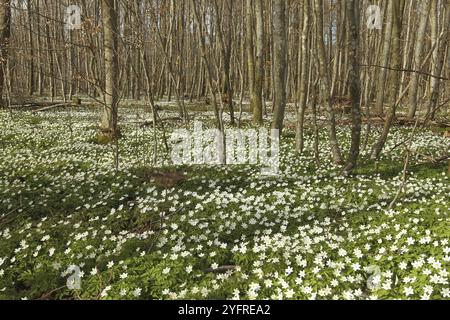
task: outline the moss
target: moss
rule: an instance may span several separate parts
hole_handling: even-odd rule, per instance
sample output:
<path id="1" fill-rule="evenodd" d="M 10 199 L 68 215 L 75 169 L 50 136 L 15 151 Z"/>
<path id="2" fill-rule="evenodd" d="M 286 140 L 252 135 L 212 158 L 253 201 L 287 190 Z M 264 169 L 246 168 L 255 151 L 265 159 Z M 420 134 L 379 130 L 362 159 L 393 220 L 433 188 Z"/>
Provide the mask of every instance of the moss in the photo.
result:
<path id="1" fill-rule="evenodd" d="M 107 145 L 113 142 L 114 142 L 114 138 L 110 135 L 103 133 L 98 133 L 96 137 L 96 142 L 99 144 L 103 145 Z"/>
<path id="2" fill-rule="evenodd" d="M 114 132 L 110 130 L 100 130 L 97 134 L 95 140 L 97 144 L 103 145 L 107 145 L 116 142 L 116 140 L 122 138 L 123 136 L 120 129 L 119 128 Z"/>

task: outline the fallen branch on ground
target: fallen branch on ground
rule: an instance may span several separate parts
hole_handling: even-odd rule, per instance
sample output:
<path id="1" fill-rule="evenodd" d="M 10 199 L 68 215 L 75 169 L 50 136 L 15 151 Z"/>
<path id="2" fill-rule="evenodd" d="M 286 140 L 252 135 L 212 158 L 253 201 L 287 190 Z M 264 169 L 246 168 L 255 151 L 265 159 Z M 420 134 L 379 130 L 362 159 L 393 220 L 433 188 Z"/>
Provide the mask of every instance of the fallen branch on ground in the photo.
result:
<path id="1" fill-rule="evenodd" d="M 159 122 L 176 121 L 180 121 L 184 120 L 180 117 L 172 117 L 168 118 L 163 118 L 158 121 Z M 138 122 L 138 125 L 139 123 L 141 127 L 153 126 L 154 124 L 152 120 L 150 121 L 146 121 L 142 123 L 143 122 Z"/>
<path id="2" fill-rule="evenodd" d="M 33 113 L 46 111 L 61 107 L 68 107 L 72 104 L 70 103 L 60 103 L 62 104 L 57 104 L 45 107 L 35 110 L 32 111 Z"/>
<path id="3" fill-rule="evenodd" d="M 215 269 L 211 268 L 204 270 L 205 273 L 223 273 L 228 271 L 232 271 L 236 270 L 237 266 L 233 265 L 224 265 L 226 266 L 221 266 Z"/>

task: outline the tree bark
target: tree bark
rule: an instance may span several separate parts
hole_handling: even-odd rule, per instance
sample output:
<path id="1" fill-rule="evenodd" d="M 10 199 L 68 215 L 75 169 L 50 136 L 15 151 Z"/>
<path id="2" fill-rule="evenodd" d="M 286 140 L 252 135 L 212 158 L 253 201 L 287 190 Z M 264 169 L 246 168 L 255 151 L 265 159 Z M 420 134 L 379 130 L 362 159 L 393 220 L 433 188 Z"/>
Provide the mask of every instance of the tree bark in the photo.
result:
<path id="1" fill-rule="evenodd" d="M 117 138 L 118 96 L 118 45 L 118 21 L 117 2 L 114 0 L 102 0 L 101 4 L 102 8 L 104 47 L 105 74 L 104 103 L 103 114 L 101 120 L 101 133 L 110 137 L 111 138 Z"/>
<path id="2" fill-rule="evenodd" d="M 208 87 L 210 93 L 215 114 L 217 123 L 217 128 L 220 132 L 221 136 L 221 150 L 219 150 L 219 159 L 221 164 L 226 164 L 226 145 L 225 128 L 223 118 L 223 108 L 219 108 L 219 105 L 217 101 L 217 97 L 216 93 L 221 91 L 213 84 L 216 82 L 214 78 L 214 73 L 212 67 L 211 59 L 208 53 L 207 46 L 206 48 L 205 38 L 202 34 L 202 21 L 199 14 L 195 0 L 191 1 L 195 20 L 197 24 L 197 32 L 200 45 L 200 51 L 206 68 L 207 74 Z"/>
<path id="3" fill-rule="evenodd" d="M 6 77 L 7 71 L 7 65 L 9 44 L 10 32 L 10 21 L 11 15 L 10 0 L 1 0 L 0 3 L 0 107 L 6 107 L 3 98 L 5 87 Z"/>
<path id="4" fill-rule="evenodd" d="M 258 96 L 255 89 L 255 81 L 256 69 L 254 47 L 254 42 L 253 28 L 254 30 L 253 7 L 252 0 L 246 0 L 245 15 L 245 43 L 247 55 L 247 65 L 248 81 L 250 101 L 250 105 L 252 112 L 259 107 L 257 105 Z"/>
<path id="5" fill-rule="evenodd" d="M 424 45 L 424 40 L 426 32 L 428 22 L 428 18 L 430 9 L 430 4 L 429 0 L 421 0 L 419 5 L 418 14 L 420 17 L 420 21 L 419 26 L 414 53 L 414 63 L 412 69 L 417 70 L 419 69 L 422 63 L 422 57 Z M 413 119 L 416 113 L 418 101 L 418 94 L 420 75 L 417 73 L 413 73 L 411 83 L 409 97 L 409 107 L 408 118 Z"/>
<path id="6" fill-rule="evenodd" d="M 382 53 L 380 59 L 380 65 L 383 67 L 388 67 L 389 63 L 389 58 L 390 54 L 392 33 L 393 23 L 392 16 L 393 4 L 390 0 L 387 11 L 387 19 L 384 36 Z M 387 74 L 387 69 L 381 68 L 379 72 L 377 88 L 377 93 L 375 111 L 378 115 L 383 115 L 384 111 L 385 93 L 385 89 Z"/>
<path id="7" fill-rule="evenodd" d="M 263 94 L 264 72 L 264 63 L 265 59 L 264 54 L 264 15 L 263 0 L 255 0 L 256 28 L 256 59 L 254 83 L 254 90 L 252 98 L 254 100 L 253 107 L 253 120 L 254 124 L 259 125 L 263 124 Z"/>
<path id="8" fill-rule="evenodd" d="M 360 0 L 347 0 L 346 5 L 349 27 L 349 38 L 350 42 L 349 53 L 349 86 L 352 103 L 352 141 L 348 160 L 344 170 L 344 174 L 348 174 L 352 172 L 356 166 L 360 151 L 361 129 L 361 95 L 360 72 L 360 67 L 361 61 L 359 45 L 360 43 L 359 22 Z"/>
<path id="9" fill-rule="evenodd" d="M 303 0 L 303 21 L 301 37 L 301 46 L 300 50 L 301 56 L 301 72 L 299 84 L 299 90 L 300 94 L 299 99 L 299 107 L 297 115 L 296 147 L 296 151 L 303 154 L 304 146 L 304 122 L 305 112 L 307 107 L 308 73 L 308 65 L 309 57 L 308 46 L 308 42 L 310 10 L 309 0 Z"/>
<path id="10" fill-rule="evenodd" d="M 445 56 L 449 41 L 450 37 L 450 0 L 445 0 L 444 4 L 445 10 L 445 16 L 443 20 L 442 27 L 442 38 L 439 40 L 437 39 L 438 35 L 437 29 L 434 41 L 439 41 L 436 49 L 436 54 L 435 59 L 433 62 L 433 71 L 432 73 L 438 76 L 442 74 L 445 63 Z M 431 83 L 430 101 L 427 109 L 427 113 L 430 114 L 430 118 L 434 120 L 437 106 L 439 101 L 439 97 L 441 85 L 442 80 L 436 78 L 432 78 Z M 438 20 L 437 0 L 433 0 L 433 10 L 435 10 L 434 18 Z M 433 21 L 433 24 L 438 22 L 437 21 Z"/>
<path id="11" fill-rule="evenodd" d="M 287 53 L 287 27 L 286 4 L 286 0 L 273 0 L 273 48 L 274 54 L 273 58 L 274 82 L 274 89 L 273 106 L 274 112 L 273 116 L 272 129 L 279 129 L 281 134 L 283 127 L 286 103 L 286 87 Z"/>
<path id="12" fill-rule="evenodd" d="M 338 165 L 343 163 L 342 156 L 337 138 L 336 129 L 336 123 L 335 114 L 333 108 L 331 92 L 331 80 L 327 61 L 324 41 L 323 18 L 323 0 L 314 0 L 315 6 L 315 19 L 317 30 L 316 40 L 318 61 L 319 61 L 319 71 L 322 89 L 323 101 L 326 106 L 328 115 L 328 126 L 329 141 L 333 158 L 333 162 Z"/>
<path id="13" fill-rule="evenodd" d="M 401 56 L 401 39 L 403 18 L 401 13 L 403 12 L 405 0 L 389 1 L 391 11 L 389 10 L 392 19 L 393 27 L 392 38 L 393 36 L 392 53 L 392 68 L 398 71 L 393 71 L 392 82 L 390 89 L 390 95 L 393 99 L 393 101 L 386 118 L 382 133 L 372 148 L 371 159 L 376 160 L 378 159 L 385 145 L 393 122 L 395 118 L 398 103 L 397 98 L 400 85 L 400 72 L 402 63 L 400 58 Z"/>

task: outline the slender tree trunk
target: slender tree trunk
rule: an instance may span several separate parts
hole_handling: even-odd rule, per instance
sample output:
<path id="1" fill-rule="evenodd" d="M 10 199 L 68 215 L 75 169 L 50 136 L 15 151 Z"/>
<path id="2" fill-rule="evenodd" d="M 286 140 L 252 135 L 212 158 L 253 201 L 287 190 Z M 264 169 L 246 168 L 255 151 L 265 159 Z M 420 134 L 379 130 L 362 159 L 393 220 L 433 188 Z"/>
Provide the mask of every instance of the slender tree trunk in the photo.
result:
<path id="1" fill-rule="evenodd" d="M 223 65 L 224 87 L 230 113 L 231 124 L 234 125 L 235 121 L 234 119 L 233 100 L 233 96 L 230 75 L 230 68 L 231 46 L 231 42 L 225 42 L 225 37 L 223 32 L 222 27 L 223 18 L 216 18 L 216 27 L 218 35 L 220 42 L 220 49 L 223 61 L 224 61 Z M 214 7 L 217 13 L 219 11 L 219 6 L 217 0 L 214 0 Z M 228 19 L 231 19 L 231 14 L 230 14 Z"/>
<path id="2" fill-rule="evenodd" d="M 253 31 L 254 27 L 253 18 L 253 5 L 252 0 L 246 0 L 246 9 L 245 14 L 246 18 L 245 22 L 246 26 L 245 29 L 246 31 L 245 42 L 247 54 L 247 67 L 250 103 L 251 110 L 253 111 L 257 108 L 257 104 L 258 96 L 255 89 L 255 79 L 256 69 L 254 49 L 254 38 Z"/>
<path id="3" fill-rule="evenodd" d="M 449 43 L 450 35 L 450 0 L 445 0 L 444 4 L 445 10 L 445 16 L 443 20 L 442 27 L 442 39 L 441 37 L 439 44 L 435 50 L 437 50 L 435 58 L 433 71 L 432 73 L 438 76 L 442 74 L 445 63 L 445 53 Z M 429 105 L 427 110 L 430 115 L 430 119 L 434 119 L 436 110 L 439 100 L 440 89 L 442 81 L 440 79 L 432 78 L 431 86 L 430 99 Z M 433 0 L 433 10 L 435 10 L 434 19 L 438 20 L 439 18 L 437 13 L 437 9 L 436 5 L 438 0 Z M 435 41 L 439 41 L 437 38 L 439 35 L 436 29 Z M 437 21 L 433 21 L 433 24 L 438 22 Z"/>
<path id="4" fill-rule="evenodd" d="M 424 45 L 424 39 L 425 37 L 430 9 L 430 4 L 429 0 L 421 0 L 419 5 L 418 14 L 420 17 L 420 21 L 419 26 L 414 53 L 414 60 L 413 69 L 419 69 L 422 63 L 422 57 Z M 418 101 L 418 94 L 420 75 L 417 73 L 413 73 L 411 83 L 409 96 L 410 100 L 409 103 L 409 107 L 408 118 L 413 119 L 416 113 Z"/>
<path id="5" fill-rule="evenodd" d="M 5 104 L 3 98 L 5 87 L 8 88 L 6 84 L 6 77 L 8 65 L 8 55 L 10 32 L 10 21 L 11 15 L 10 0 L 1 0 L 0 3 L 0 107 L 5 107 Z"/>
<path id="6" fill-rule="evenodd" d="M 104 41 L 105 80 L 104 97 L 104 103 L 103 114 L 101 120 L 101 131 L 103 135 L 107 135 L 111 138 L 117 138 L 118 96 L 118 43 L 117 39 L 118 35 L 118 14 L 115 0 L 102 0 L 102 10 Z"/>
<path id="7" fill-rule="evenodd" d="M 380 69 L 379 72 L 377 88 L 377 93 L 375 111 L 378 115 L 382 115 L 384 112 L 385 92 L 385 88 L 387 75 L 387 68 L 389 64 L 389 60 L 391 45 L 392 31 L 393 23 L 392 19 L 393 1 L 389 1 L 387 12 L 387 20 L 385 28 L 384 36 L 382 53 L 380 59 L 380 64 L 383 68 Z"/>
<path id="8" fill-rule="evenodd" d="M 361 95 L 360 72 L 360 66 L 361 62 L 359 45 L 360 43 L 359 22 L 360 0 L 347 0 L 346 5 L 349 27 L 349 38 L 350 42 L 349 53 L 349 86 L 352 103 L 352 141 L 348 160 L 344 170 L 344 174 L 349 174 L 356 166 L 360 151 L 361 129 Z"/>
<path id="9" fill-rule="evenodd" d="M 263 0 L 255 0 L 256 28 L 256 56 L 254 92 L 253 99 L 254 99 L 253 110 L 253 122 L 258 125 L 261 125 L 263 122 L 263 95 L 264 73 L 264 63 L 265 59 L 264 52 L 264 15 Z"/>
<path id="10" fill-rule="evenodd" d="M 27 12 L 28 34 L 28 38 L 30 47 L 29 50 L 29 66 L 28 89 L 28 93 L 30 96 L 34 94 L 35 90 L 35 73 L 34 50 L 34 41 L 32 23 L 32 9 L 33 11 L 31 0 L 27 0 Z"/>
<path id="11" fill-rule="evenodd" d="M 219 155 L 221 164 L 226 164 L 226 145 L 225 128 L 223 120 L 223 108 L 219 108 L 216 92 L 220 91 L 214 84 L 215 80 L 210 57 L 209 58 L 208 52 L 205 41 L 205 38 L 202 34 L 202 21 L 199 14 L 195 0 L 192 0 L 191 3 L 193 10 L 195 20 L 197 24 L 198 30 L 198 37 L 200 45 L 200 49 L 203 60 L 206 68 L 208 85 L 216 118 L 217 124 L 217 128 L 220 132 L 221 136 L 221 150 L 219 150 Z"/>
<path id="12" fill-rule="evenodd" d="M 329 141 L 333 158 L 334 164 L 342 164 L 343 161 L 342 156 L 337 138 L 335 114 L 333 108 L 331 92 L 331 82 L 328 64 L 326 60 L 326 53 L 324 41 L 323 18 L 323 0 L 314 0 L 315 6 L 315 21 L 317 29 L 317 36 L 316 40 L 318 61 L 319 61 L 319 71 L 321 80 L 323 101 L 326 106 L 328 115 L 328 125 Z"/>
<path id="13" fill-rule="evenodd" d="M 308 43 L 309 26 L 310 18 L 309 0 L 303 0 L 303 21 L 301 37 L 301 71 L 299 85 L 299 90 L 300 94 L 299 99 L 299 109 L 297 114 L 298 118 L 297 121 L 296 144 L 296 151 L 303 154 L 304 144 L 304 121 L 305 113 L 307 106 L 308 73 L 308 62 L 309 60 Z"/>
<path id="14" fill-rule="evenodd" d="M 38 65 L 38 92 L 39 96 L 42 96 L 44 92 L 44 75 L 43 68 L 44 62 L 42 58 L 42 52 L 41 23 L 40 2 L 41 1 L 37 1 L 36 5 L 37 21 L 37 43 L 38 57 L 37 61 Z"/>
<path id="15" fill-rule="evenodd" d="M 401 71 L 393 71 L 392 81 L 392 85 L 390 88 L 390 95 L 393 99 L 393 101 L 386 118 L 382 133 L 372 148 L 371 159 L 376 160 L 378 159 L 385 145 L 393 122 L 395 118 L 398 102 L 397 100 L 400 83 L 400 79 Z M 393 39 L 392 50 L 392 68 L 395 70 L 400 70 L 402 65 L 401 56 L 401 44 L 402 24 L 403 22 L 401 13 L 403 12 L 405 1 L 403 0 L 389 2 L 393 10 L 389 10 L 392 19 L 393 27 L 393 31 L 392 35 Z"/>
<path id="16" fill-rule="evenodd" d="M 226 39 L 225 43 L 226 49 L 224 61 L 225 75 L 225 80 L 224 87 L 226 91 L 228 103 L 228 107 L 230 114 L 230 119 L 231 125 L 235 125 L 234 104 L 233 102 L 234 94 L 232 79 L 231 74 L 231 59 L 233 48 L 232 34 L 233 30 L 233 18 L 234 0 L 224 2 L 227 7 L 228 5 L 227 16 L 227 29 L 226 36 L 224 40 Z"/>
<path id="17" fill-rule="evenodd" d="M 55 85 L 54 68 L 54 57 L 53 46 L 51 38 L 51 32 L 49 24 L 46 24 L 45 28 L 46 38 L 46 45 L 48 52 L 48 70 L 49 92 L 51 99 L 51 101 L 53 101 L 56 93 L 55 90 Z"/>
<path id="18" fill-rule="evenodd" d="M 272 128 L 282 131 L 285 113 L 286 101 L 286 91 L 287 51 L 287 25 L 286 4 L 286 0 L 273 0 L 273 50 L 274 54 L 273 58 L 274 80 L 274 99 L 273 97 L 274 110 Z"/>

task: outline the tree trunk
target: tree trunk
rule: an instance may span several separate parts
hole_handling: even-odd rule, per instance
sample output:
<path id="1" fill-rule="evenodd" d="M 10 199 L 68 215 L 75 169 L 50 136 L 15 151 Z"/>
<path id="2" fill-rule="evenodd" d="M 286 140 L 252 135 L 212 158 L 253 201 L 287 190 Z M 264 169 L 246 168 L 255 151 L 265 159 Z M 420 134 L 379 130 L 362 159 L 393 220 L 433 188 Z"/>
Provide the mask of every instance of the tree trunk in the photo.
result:
<path id="1" fill-rule="evenodd" d="M 231 57 L 232 43 L 230 40 L 231 34 L 228 38 L 228 36 L 231 32 L 229 24 L 228 27 L 227 37 L 228 41 L 226 43 L 224 32 L 222 29 L 223 17 L 219 18 L 219 16 L 216 20 L 216 26 L 217 32 L 220 42 L 220 49 L 223 61 L 223 75 L 224 81 L 223 86 L 224 92 L 226 96 L 229 110 L 230 114 L 230 120 L 232 125 L 235 124 L 233 104 L 233 94 L 231 82 L 230 71 L 230 61 Z M 214 6 L 215 10 L 219 13 L 219 8 L 218 1 L 214 0 Z M 231 22 L 232 13 L 228 10 L 228 18 Z M 232 10 L 232 6 L 233 5 L 229 4 L 229 10 Z"/>
<path id="2" fill-rule="evenodd" d="M 308 45 L 309 23 L 310 13 L 309 4 L 309 0 L 303 0 L 303 21 L 301 39 L 301 71 L 299 85 L 299 90 L 300 94 L 299 99 L 299 109 L 297 114 L 298 118 L 297 121 L 296 144 L 296 151 L 302 154 L 304 147 L 304 118 L 307 105 L 308 74 L 308 64 L 309 58 Z"/>
<path id="3" fill-rule="evenodd" d="M 246 0 L 246 9 L 245 14 L 246 18 L 245 20 L 246 28 L 245 26 L 246 33 L 245 38 L 245 42 L 247 54 L 247 67 L 250 102 L 250 106 L 252 111 L 258 108 L 257 105 L 258 96 L 255 90 L 255 78 L 256 70 L 254 50 L 254 39 L 253 30 L 254 26 L 253 19 L 253 9 L 252 0 Z"/>
<path id="4" fill-rule="evenodd" d="M 117 138 L 118 96 L 118 51 L 117 53 L 118 45 L 118 16 L 116 2 L 115 0 L 102 0 L 102 15 L 103 21 L 104 43 L 105 78 L 104 99 L 104 103 L 103 114 L 101 120 L 101 131 L 103 135 L 107 135 L 111 138 Z"/>
<path id="5" fill-rule="evenodd" d="M 8 62 L 7 64 L 8 57 L 8 53 L 10 33 L 10 20 L 11 16 L 10 1 L 8 0 L 1 0 L 0 3 L 0 107 L 5 107 L 3 96 L 5 89 L 6 78 L 7 70 Z"/>
<path id="6" fill-rule="evenodd" d="M 28 93 L 30 96 L 34 94 L 35 90 L 35 74 L 34 49 L 34 45 L 35 41 L 33 41 L 34 37 L 33 38 L 32 16 L 33 9 L 32 6 L 31 0 L 27 0 L 27 12 L 28 34 L 28 38 L 30 47 L 29 48 L 29 68 L 28 89 Z"/>
<path id="7" fill-rule="evenodd" d="M 235 125 L 234 105 L 233 100 L 234 95 L 233 84 L 231 78 L 231 59 L 233 48 L 232 34 L 233 28 L 233 16 L 234 2 L 235 1 L 231 0 L 224 5 L 228 5 L 227 20 L 227 29 L 226 36 L 224 42 L 226 38 L 226 49 L 224 61 L 225 75 L 224 87 L 227 95 L 228 104 L 228 108 L 230 113 L 230 119 L 231 125 Z"/>
<path id="8" fill-rule="evenodd" d="M 387 68 L 389 64 L 389 58 L 391 46 L 392 31 L 393 25 L 392 14 L 393 4 L 390 0 L 387 11 L 387 19 L 384 36 L 382 53 L 380 59 L 380 66 L 384 68 L 379 69 L 379 74 L 377 87 L 377 93 L 375 111 L 378 115 L 383 115 L 384 111 L 385 93 L 385 89 L 387 74 Z"/>
<path id="9" fill-rule="evenodd" d="M 393 122 L 395 118 L 398 103 L 397 99 L 398 95 L 398 90 L 400 86 L 400 71 L 393 71 L 392 84 L 390 88 L 390 95 L 393 99 L 393 101 L 386 118 L 382 133 L 372 148 L 371 159 L 376 160 L 378 159 L 385 145 Z M 392 35 L 393 39 L 392 50 L 392 68 L 395 70 L 400 70 L 402 63 L 400 58 L 401 56 L 401 46 L 402 22 L 403 24 L 402 15 L 405 3 L 405 0 L 389 1 L 391 11 L 389 10 L 392 19 L 393 27 L 393 31 Z"/>
<path id="10" fill-rule="evenodd" d="M 273 58 L 274 82 L 274 90 L 273 105 L 274 112 L 273 117 L 272 128 L 282 131 L 284 119 L 286 103 L 286 81 L 287 59 L 287 27 L 286 4 L 286 0 L 273 0 L 273 48 L 274 54 Z"/>
<path id="11" fill-rule="evenodd" d="M 419 69 L 422 63 L 422 57 L 424 45 L 424 40 L 426 32 L 428 22 L 428 18 L 430 9 L 430 4 L 429 0 L 421 0 L 419 5 L 418 14 L 420 17 L 420 21 L 419 26 L 414 53 L 414 58 L 413 69 L 416 70 L 416 69 L 420 71 Z M 418 73 L 413 73 L 412 76 L 410 91 L 409 96 L 409 107 L 408 118 L 413 119 L 416 113 L 418 101 L 417 102 L 420 76 Z"/>
<path id="12" fill-rule="evenodd" d="M 323 0 L 314 0 L 315 6 L 315 19 L 317 30 L 316 40 L 318 61 L 319 61 L 319 70 L 321 81 L 323 99 L 322 100 L 326 106 L 328 115 L 328 125 L 329 141 L 333 158 L 333 162 L 336 164 L 342 164 L 342 157 L 338 141 L 337 139 L 335 114 L 333 108 L 331 92 L 331 80 L 327 61 L 324 41 L 323 18 Z"/>
<path id="13" fill-rule="evenodd" d="M 437 50 L 437 54 L 435 57 L 435 61 L 433 61 L 434 67 L 432 73 L 438 76 L 442 74 L 443 69 L 445 62 L 445 56 L 449 41 L 450 37 L 450 0 L 445 0 L 445 16 L 443 20 L 442 29 L 442 34 L 443 36 L 435 50 Z M 439 99 L 441 80 L 436 78 L 432 78 L 431 86 L 430 101 L 427 111 L 431 119 L 435 119 L 435 114 Z M 438 20 L 437 0 L 433 0 L 433 10 L 435 10 L 434 18 Z M 436 29 L 436 39 L 439 35 Z M 437 21 L 433 21 L 433 24 L 438 22 Z M 434 41 L 440 41 L 435 39 Z"/>
<path id="14" fill-rule="evenodd" d="M 261 125 L 263 122 L 263 95 L 264 73 L 264 63 L 265 59 L 264 54 L 264 17 L 263 0 L 255 0 L 256 28 L 256 61 L 255 70 L 253 100 L 254 98 L 253 111 L 253 120 L 254 124 Z"/>
<path id="15" fill-rule="evenodd" d="M 223 108 L 219 108 L 217 100 L 217 92 L 221 91 L 213 84 L 218 82 L 215 81 L 210 56 L 209 56 L 205 41 L 205 37 L 202 33 L 202 21 L 199 14 L 195 0 L 192 0 L 191 2 L 198 31 L 197 32 L 200 45 L 200 51 L 206 68 L 207 74 L 208 87 L 210 93 L 215 114 L 217 123 L 217 129 L 219 130 L 221 137 L 221 143 L 219 153 L 219 162 L 222 164 L 226 164 L 226 145 L 225 128 L 223 118 Z"/>
<path id="16" fill-rule="evenodd" d="M 359 22 L 360 0 L 347 0 L 346 5 L 349 27 L 349 38 L 350 42 L 349 53 L 349 85 L 352 102 L 352 141 L 348 161 L 343 173 L 348 174 L 356 167 L 360 151 L 361 129 L 361 95 L 360 72 L 360 66 L 361 62 L 359 44 L 360 43 Z"/>

